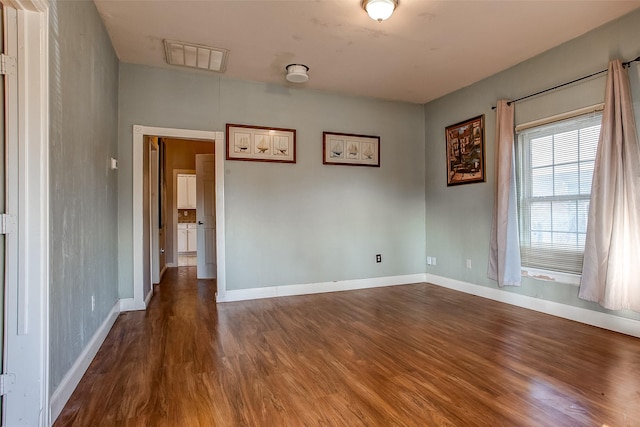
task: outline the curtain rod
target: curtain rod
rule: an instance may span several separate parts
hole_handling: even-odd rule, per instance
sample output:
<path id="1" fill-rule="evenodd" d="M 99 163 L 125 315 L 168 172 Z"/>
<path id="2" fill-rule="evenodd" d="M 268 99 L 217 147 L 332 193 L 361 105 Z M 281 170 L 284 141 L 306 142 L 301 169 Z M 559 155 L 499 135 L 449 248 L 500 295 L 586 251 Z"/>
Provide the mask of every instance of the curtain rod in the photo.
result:
<path id="1" fill-rule="evenodd" d="M 513 103 L 520 101 L 551 91 L 558 89 L 565 86 L 570 85 L 575 83 L 595 76 L 604 73 L 608 71 L 608 68 L 603 70 L 590 74 L 556 86 L 516 99 L 512 101 L 508 101 L 507 104 L 510 105 Z M 640 62 L 640 56 L 632 60 L 622 63 L 623 68 L 629 67 L 631 63 L 636 62 Z M 496 110 L 496 106 L 492 106 L 492 110 Z"/>

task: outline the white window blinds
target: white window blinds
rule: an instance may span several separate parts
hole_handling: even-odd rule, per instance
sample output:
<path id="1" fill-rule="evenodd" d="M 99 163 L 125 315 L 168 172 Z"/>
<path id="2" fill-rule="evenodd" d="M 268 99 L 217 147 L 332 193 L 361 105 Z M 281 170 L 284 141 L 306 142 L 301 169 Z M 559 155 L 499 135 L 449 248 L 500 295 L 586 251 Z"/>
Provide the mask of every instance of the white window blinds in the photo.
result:
<path id="1" fill-rule="evenodd" d="M 517 134 L 517 168 L 518 206 L 522 265 L 541 269 L 581 274 L 592 178 L 602 116 L 601 111 L 587 114 L 520 130 Z"/>

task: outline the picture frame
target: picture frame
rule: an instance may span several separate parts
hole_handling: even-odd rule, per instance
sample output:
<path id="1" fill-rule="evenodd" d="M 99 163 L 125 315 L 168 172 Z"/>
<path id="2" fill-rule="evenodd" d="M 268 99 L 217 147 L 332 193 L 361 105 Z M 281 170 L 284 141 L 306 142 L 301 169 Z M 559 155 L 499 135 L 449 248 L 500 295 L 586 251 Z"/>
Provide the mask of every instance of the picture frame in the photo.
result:
<path id="1" fill-rule="evenodd" d="M 380 136 L 352 134 L 331 132 L 323 132 L 323 164 L 332 165 L 342 165 L 359 166 L 380 167 Z"/>
<path id="2" fill-rule="evenodd" d="M 296 129 L 291 129 L 235 124 L 226 124 L 226 160 L 233 160 L 269 162 L 290 163 L 296 163 Z"/>
<path id="3" fill-rule="evenodd" d="M 485 181 L 485 153 L 484 130 L 484 115 L 481 115 L 446 127 L 445 132 L 447 164 L 447 186 L 451 186 Z"/>

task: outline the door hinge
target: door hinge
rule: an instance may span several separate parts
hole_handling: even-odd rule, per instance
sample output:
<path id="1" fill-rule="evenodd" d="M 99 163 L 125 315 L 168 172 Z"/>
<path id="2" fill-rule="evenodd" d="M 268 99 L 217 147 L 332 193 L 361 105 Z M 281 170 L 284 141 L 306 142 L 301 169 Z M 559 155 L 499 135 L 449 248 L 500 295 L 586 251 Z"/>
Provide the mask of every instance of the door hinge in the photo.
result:
<path id="1" fill-rule="evenodd" d="M 5 54 L 0 54 L 0 75 L 16 75 L 16 58 Z"/>
<path id="2" fill-rule="evenodd" d="M 3 213 L 4 214 L 0 214 L 0 235 L 5 235 L 10 233 L 14 231 L 15 227 L 15 218 L 9 214 Z"/>
<path id="3" fill-rule="evenodd" d="M 13 391 L 13 387 L 15 384 L 15 375 L 13 374 L 3 374 L 1 375 L 0 376 L 0 395 L 5 395 Z"/>

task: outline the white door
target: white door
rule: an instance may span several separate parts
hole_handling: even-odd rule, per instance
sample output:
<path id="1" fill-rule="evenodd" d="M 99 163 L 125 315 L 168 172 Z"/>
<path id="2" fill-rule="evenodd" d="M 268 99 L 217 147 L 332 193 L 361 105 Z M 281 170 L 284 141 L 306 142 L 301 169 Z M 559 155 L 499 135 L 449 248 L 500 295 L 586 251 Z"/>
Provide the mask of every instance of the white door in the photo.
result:
<path id="1" fill-rule="evenodd" d="M 200 154 L 196 156 L 196 193 L 197 205 L 196 209 L 197 221 L 197 277 L 200 279 L 211 279 L 216 278 L 216 239 L 215 230 L 216 226 L 215 221 L 215 155 L 211 154 Z"/>

